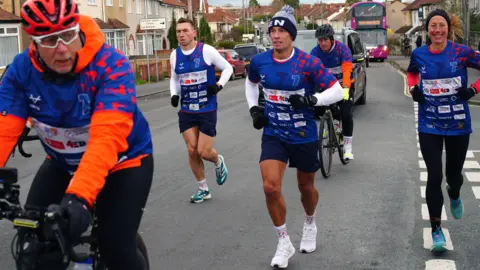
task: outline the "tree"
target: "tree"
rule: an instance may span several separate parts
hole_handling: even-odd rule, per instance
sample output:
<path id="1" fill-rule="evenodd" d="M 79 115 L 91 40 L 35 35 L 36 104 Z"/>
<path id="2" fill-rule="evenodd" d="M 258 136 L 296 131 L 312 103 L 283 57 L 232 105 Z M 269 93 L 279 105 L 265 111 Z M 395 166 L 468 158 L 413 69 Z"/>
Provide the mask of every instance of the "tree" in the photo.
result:
<path id="1" fill-rule="evenodd" d="M 203 16 L 200 21 L 199 34 L 199 41 L 212 45 L 214 44 L 213 39 L 210 26 L 209 26 L 205 16 Z"/>
<path id="2" fill-rule="evenodd" d="M 273 14 L 274 14 L 280 10 L 285 4 L 284 0 L 273 0 L 271 4 L 271 5 L 273 9 Z"/>
<path id="3" fill-rule="evenodd" d="M 360 0 L 346 0 L 346 4 L 350 5 L 349 6 L 355 3 L 360 2 L 362 1 Z"/>
<path id="4" fill-rule="evenodd" d="M 260 5 L 257 0 L 250 0 L 249 3 L 249 7 L 260 7 Z"/>
<path id="5" fill-rule="evenodd" d="M 170 27 L 168 31 L 167 37 L 169 41 L 171 50 L 172 49 L 174 49 L 178 47 L 178 41 L 176 37 L 176 21 L 175 16 L 173 10 L 172 12 L 172 22 Z"/>
<path id="6" fill-rule="evenodd" d="M 284 0 L 284 4 L 287 5 L 288 5 L 295 9 L 300 7 L 300 1 L 298 0 Z"/>

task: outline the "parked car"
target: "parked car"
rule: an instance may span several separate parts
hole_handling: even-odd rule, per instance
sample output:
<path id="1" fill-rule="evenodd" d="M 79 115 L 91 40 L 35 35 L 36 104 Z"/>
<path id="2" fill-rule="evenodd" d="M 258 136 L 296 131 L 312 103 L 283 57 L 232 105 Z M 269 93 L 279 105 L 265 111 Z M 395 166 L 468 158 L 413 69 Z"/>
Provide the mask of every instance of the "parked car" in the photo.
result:
<path id="1" fill-rule="evenodd" d="M 240 44 L 236 45 L 233 49 L 234 50 L 241 56 L 244 58 L 247 66 L 247 71 L 251 60 L 255 55 L 256 55 L 264 52 L 268 50 L 263 46 L 259 44 L 249 43 L 245 44 Z"/>
<path id="2" fill-rule="evenodd" d="M 232 49 L 218 49 L 218 52 L 232 65 L 233 69 L 233 73 L 230 79 L 231 80 L 235 80 L 237 76 L 242 76 L 240 77 L 246 78 L 247 74 L 247 69 L 246 64 L 243 57 L 242 57 Z M 216 76 L 217 78 L 221 76 L 221 70 L 217 68 L 216 69 Z"/>
<path id="3" fill-rule="evenodd" d="M 353 72 L 354 80 L 355 80 L 352 86 L 355 90 L 354 99 L 355 104 L 362 105 L 366 103 L 366 88 L 367 80 L 366 65 L 368 57 L 366 49 L 360 39 L 360 36 L 357 32 L 350 28 L 347 27 L 340 30 L 335 31 L 334 39 L 346 45 L 350 48 L 354 65 Z M 293 45 L 298 48 L 308 53 L 318 44 L 315 35 L 315 30 L 299 30 Z"/>

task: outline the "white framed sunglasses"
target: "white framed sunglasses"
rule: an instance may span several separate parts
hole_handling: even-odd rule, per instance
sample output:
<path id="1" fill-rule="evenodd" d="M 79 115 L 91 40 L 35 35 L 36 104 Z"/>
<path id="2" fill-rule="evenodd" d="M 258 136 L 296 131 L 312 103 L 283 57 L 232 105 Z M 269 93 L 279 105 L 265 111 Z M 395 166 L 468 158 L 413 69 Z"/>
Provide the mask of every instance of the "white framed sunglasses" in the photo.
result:
<path id="1" fill-rule="evenodd" d="M 32 36 L 32 39 L 38 44 L 42 47 L 47 48 L 56 48 L 61 40 L 65 45 L 67 45 L 71 44 L 74 40 L 78 38 L 80 29 L 78 23 L 76 26 L 60 31 L 45 35 L 39 36 Z"/>

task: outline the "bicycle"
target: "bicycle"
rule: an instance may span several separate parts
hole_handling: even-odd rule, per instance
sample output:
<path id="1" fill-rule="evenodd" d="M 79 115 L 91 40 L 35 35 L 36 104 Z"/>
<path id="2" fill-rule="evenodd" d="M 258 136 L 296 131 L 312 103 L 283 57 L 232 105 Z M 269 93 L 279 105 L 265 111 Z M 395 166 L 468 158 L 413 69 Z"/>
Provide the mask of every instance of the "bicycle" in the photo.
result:
<path id="1" fill-rule="evenodd" d="M 332 162 L 332 158 L 334 153 L 338 150 L 338 152 L 341 163 L 345 165 L 349 162 L 348 159 L 344 159 L 343 143 L 342 124 L 341 118 L 339 121 L 339 127 L 341 128 L 336 129 L 333 124 L 334 116 L 340 115 L 339 102 L 328 106 L 324 106 L 325 110 L 324 113 L 319 116 L 319 130 L 318 134 L 319 154 L 320 167 L 322 175 L 326 178 L 330 177 Z M 323 153 L 326 149 L 327 157 L 323 157 Z M 326 164 L 327 160 L 329 162 Z"/>
<path id="2" fill-rule="evenodd" d="M 11 247 L 11 252 L 16 264 L 17 270 L 50 269 L 48 270 L 65 269 L 69 266 L 70 262 L 83 262 L 91 258 L 93 263 L 93 270 L 107 270 L 105 263 L 102 259 L 98 247 L 96 235 L 97 223 L 97 219 L 94 205 L 92 217 L 91 232 L 83 234 L 78 242 L 72 243 L 68 238 L 65 232 L 68 224 L 68 220 L 64 219 L 60 211 L 47 211 L 40 209 L 23 209 L 20 204 L 19 198 L 20 192 L 20 185 L 17 184 L 18 178 L 17 168 L 0 168 L 0 219 L 6 219 L 12 222 L 17 232 L 12 240 Z M 137 232 L 137 247 L 144 258 L 147 269 L 150 269 L 147 250 L 146 246 L 142 237 Z M 73 248 L 79 245 L 90 245 L 88 253 L 77 253 Z M 38 268 L 43 265 L 47 268 Z M 57 209 L 61 209 L 56 205 Z"/>

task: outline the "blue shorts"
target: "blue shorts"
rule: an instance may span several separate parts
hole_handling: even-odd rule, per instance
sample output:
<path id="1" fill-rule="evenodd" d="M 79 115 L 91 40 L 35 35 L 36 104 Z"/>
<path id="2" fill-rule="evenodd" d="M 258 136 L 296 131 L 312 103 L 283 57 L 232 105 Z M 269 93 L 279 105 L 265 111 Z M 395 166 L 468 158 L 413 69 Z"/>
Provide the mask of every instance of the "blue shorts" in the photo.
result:
<path id="1" fill-rule="evenodd" d="M 206 135 L 212 137 L 216 137 L 217 110 L 209 112 L 201 113 L 188 113 L 180 111 L 178 112 L 180 133 L 182 133 L 190 128 L 198 126 L 200 131 Z"/>
<path id="2" fill-rule="evenodd" d="M 320 165 L 318 155 L 318 141 L 301 144 L 290 144 L 282 141 L 274 136 L 263 135 L 262 140 L 260 162 L 267 160 L 277 160 L 286 163 L 289 161 L 289 167 L 296 168 L 301 171 L 309 173 L 316 172 L 319 168 Z"/>

